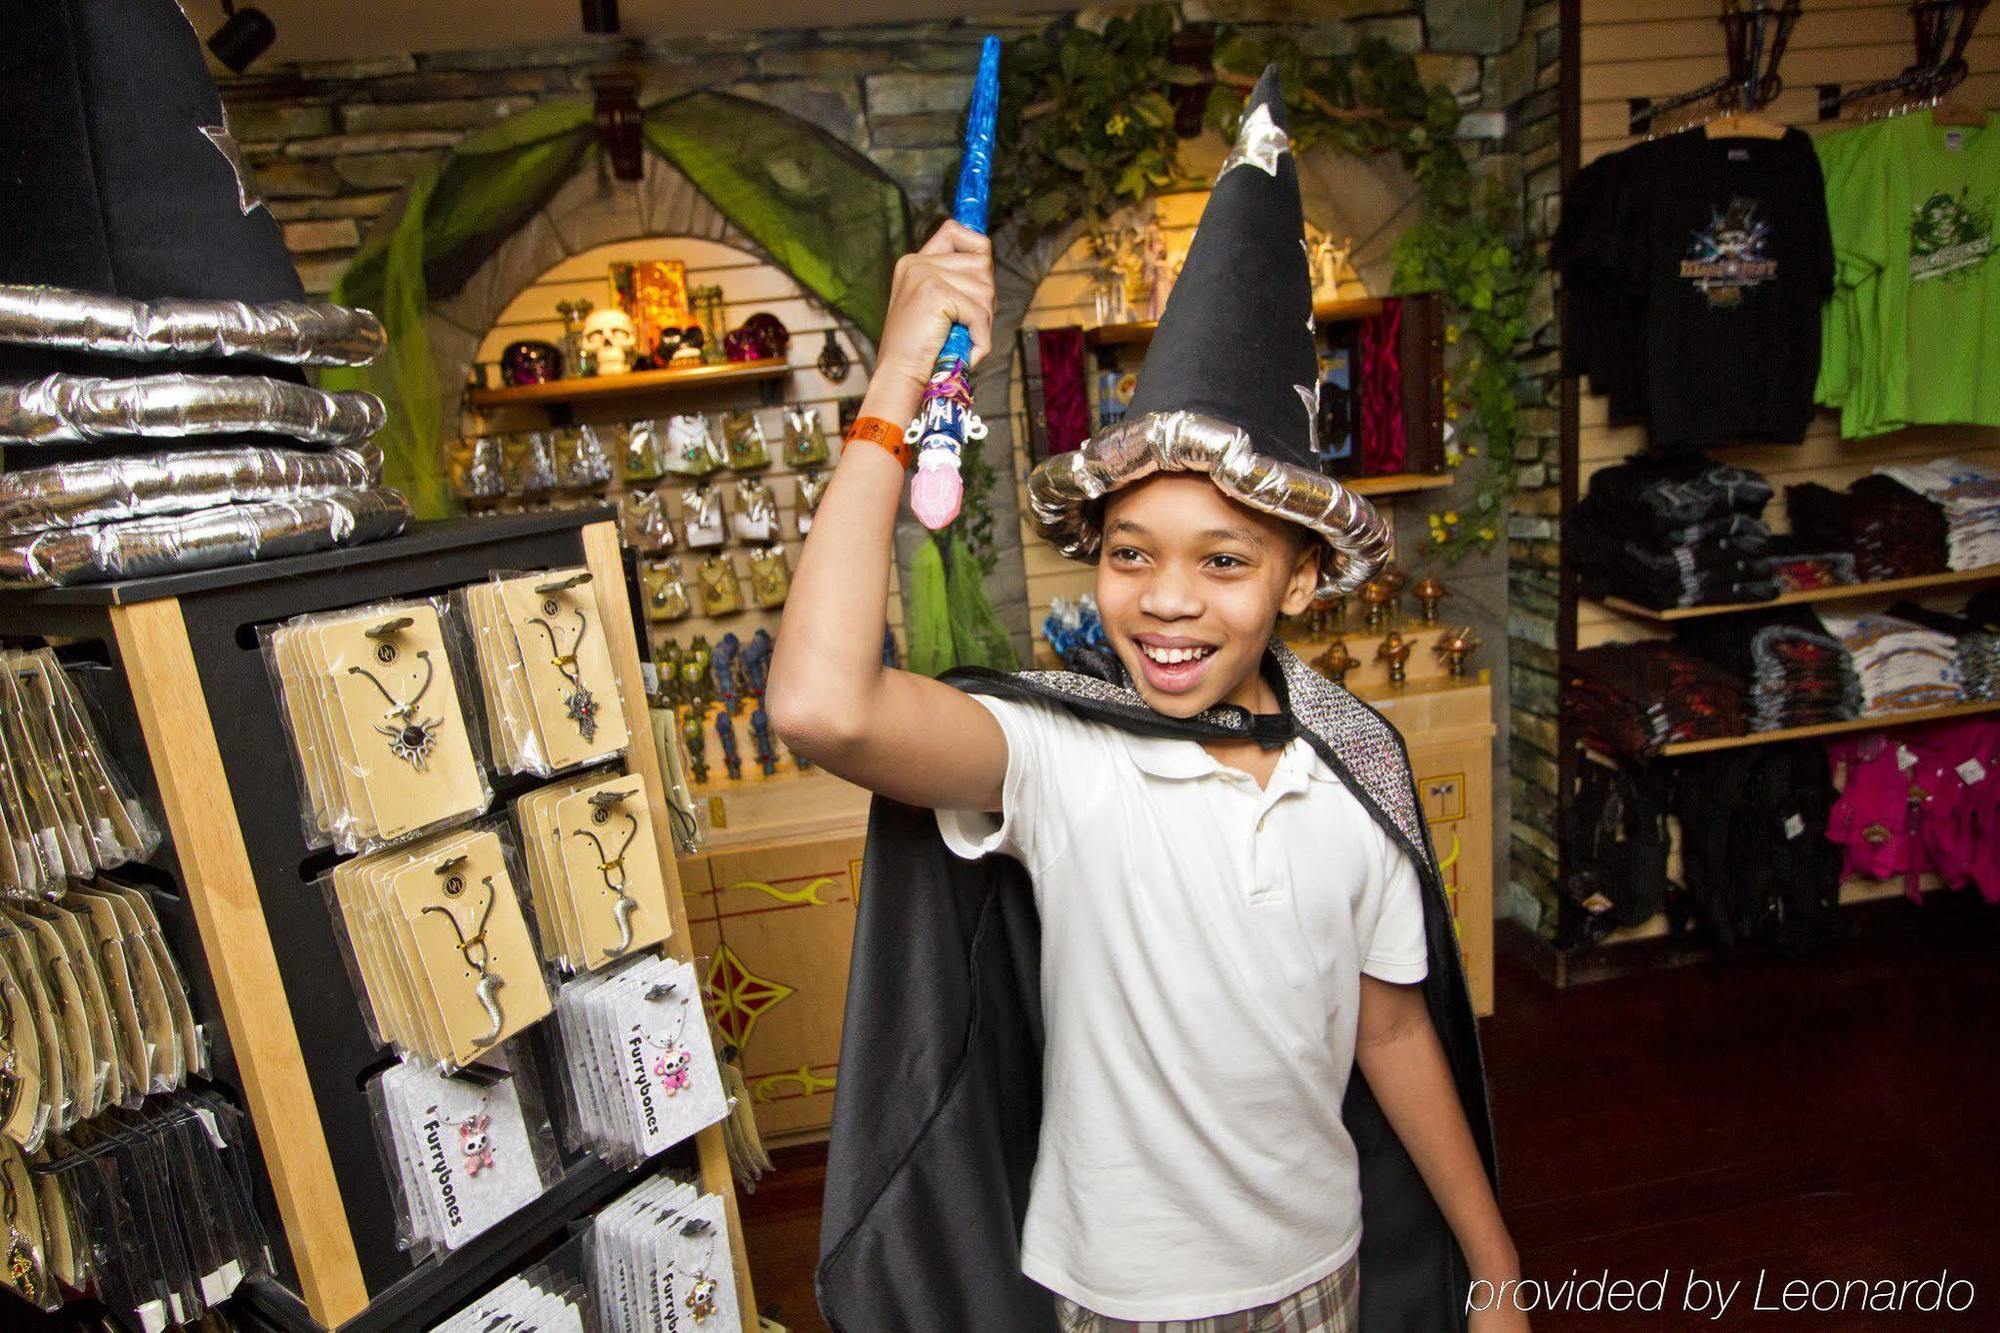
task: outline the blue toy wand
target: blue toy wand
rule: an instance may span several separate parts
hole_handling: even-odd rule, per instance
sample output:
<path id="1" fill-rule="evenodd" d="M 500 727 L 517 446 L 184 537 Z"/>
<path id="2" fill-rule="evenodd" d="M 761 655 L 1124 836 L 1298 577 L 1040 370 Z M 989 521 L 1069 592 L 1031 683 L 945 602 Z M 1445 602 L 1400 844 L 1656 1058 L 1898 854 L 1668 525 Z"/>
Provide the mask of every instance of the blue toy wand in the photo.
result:
<path id="1" fill-rule="evenodd" d="M 911 487 L 911 506 L 920 521 L 933 532 L 949 524 L 959 513 L 963 490 L 959 461 L 964 440 L 982 440 L 988 428 L 974 411 L 968 375 L 972 336 L 966 327 L 954 322 L 939 353 L 918 414 L 906 433 L 906 439 L 919 447 Z M 953 220 L 982 234 L 986 232 L 998 98 L 999 38 L 989 34 L 984 40 L 975 84 L 969 106 L 963 156 L 953 208 Z"/>

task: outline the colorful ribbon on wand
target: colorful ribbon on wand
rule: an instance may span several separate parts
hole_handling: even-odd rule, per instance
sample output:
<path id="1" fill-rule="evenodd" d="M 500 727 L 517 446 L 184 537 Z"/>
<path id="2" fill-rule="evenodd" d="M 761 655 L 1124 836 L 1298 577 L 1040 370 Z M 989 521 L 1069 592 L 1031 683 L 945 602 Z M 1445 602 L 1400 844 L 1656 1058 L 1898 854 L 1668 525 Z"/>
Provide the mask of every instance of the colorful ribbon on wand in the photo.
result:
<path id="1" fill-rule="evenodd" d="M 954 323 L 938 355 L 918 413 L 905 435 L 919 449 L 911 485 L 911 509 L 926 527 L 934 531 L 947 526 L 959 513 L 963 491 L 959 462 L 964 441 L 983 439 L 988 428 L 973 409 L 969 372 L 971 336 L 965 325 Z M 998 95 L 999 39 L 989 34 L 984 40 L 976 79 L 969 107 L 963 156 L 953 208 L 953 220 L 982 234 L 986 232 Z"/>

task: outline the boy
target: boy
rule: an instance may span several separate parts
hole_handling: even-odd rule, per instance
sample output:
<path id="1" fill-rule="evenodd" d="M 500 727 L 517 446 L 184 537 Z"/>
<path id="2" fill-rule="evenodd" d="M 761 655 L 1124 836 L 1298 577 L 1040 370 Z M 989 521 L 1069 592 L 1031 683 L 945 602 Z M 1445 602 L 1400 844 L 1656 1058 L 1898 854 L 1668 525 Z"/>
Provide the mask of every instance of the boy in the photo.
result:
<path id="1" fill-rule="evenodd" d="M 850 988 L 822 1235 L 821 1308 L 836 1329 L 1389 1330 L 1463 1328 L 1469 1282 L 1514 1277 L 1516 1260 L 1493 1195 L 1489 1116 L 1456 946 L 1401 745 L 1382 720 L 1273 642 L 1274 625 L 1328 588 L 1353 588 L 1381 563 L 1387 535 L 1374 511 L 1311 468 L 1314 358 L 1299 195 L 1272 71 L 1253 93 L 1123 424 L 1038 468 L 1028 485 L 1039 528 L 1067 554 L 1098 557 L 1097 600 L 1117 663 L 1104 681 L 1074 673 L 953 671 L 941 682 L 881 666 L 892 529 L 908 450 L 898 444 L 950 322 L 969 327 L 976 361 L 989 350 L 994 288 L 986 239 L 949 223 L 898 267 L 877 369 L 800 561 L 769 682 L 773 723 L 797 753 L 876 792 Z M 1481 1313 L 1474 1328 L 1524 1327 Z"/>

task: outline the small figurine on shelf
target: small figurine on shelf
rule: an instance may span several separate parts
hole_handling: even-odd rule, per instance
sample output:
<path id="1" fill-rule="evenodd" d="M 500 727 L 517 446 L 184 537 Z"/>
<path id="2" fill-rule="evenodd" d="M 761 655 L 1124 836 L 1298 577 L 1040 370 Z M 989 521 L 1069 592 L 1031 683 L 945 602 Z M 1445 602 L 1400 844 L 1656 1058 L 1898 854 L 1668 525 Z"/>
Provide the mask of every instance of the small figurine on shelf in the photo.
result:
<path id="1" fill-rule="evenodd" d="M 1325 650 L 1311 664 L 1318 672 L 1337 684 L 1343 684 L 1347 673 L 1361 663 L 1353 657 L 1343 639 L 1337 637 L 1332 639 Z"/>
<path id="2" fill-rule="evenodd" d="M 1346 628 L 1349 603 L 1348 595 L 1344 593 L 1330 599 L 1326 604 L 1330 629 L 1335 634 Z"/>
<path id="3" fill-rule="evenodd" d="M 669 708 L 677 703 L 681 694 L 680 671 L 683 653 L 678 639 L 669 637 L 655 653 L 655 677 L 658 684 L 657 691 L 660 702 Z"/>
<path id="4" fill-rule="evenodd" d="M 711 662 L 711 676 L 714 693 L 724 707 L 733 712 L 739 700 L 737 680 L 737 659 L 741 643 L 735 632 L 727 632 L 719 639 L 713 651 Z"/>
<path id="5" fill-rule="evenodd" d="M 581 300 L 558 302 L 557 311 L 563 322 L 563 339 L 570 375 L 577 377 L 594 376 L 597 372 L 595 360 L 583 338 L 584 323 L 593 310 L 593 302 Z M 561 376 L 559 372 L 553 378 Z"/>
<path id="6" fill-rule="evenodd" d="M 723 344 L 725 332 L 723 311 L 725 294 L 719 285 L 696 287 L 691 294 L 691 301 L 698 324 L 694 330 L 698 336 L 691 341 L 695 356 L 704 363 L 717 363 L 725 359 Z M 684 351 L 691 345 L 684 336 L 682 347 Z"/>
<path id="7" fill-rule="evenodd" d="M 592 312 L 583 322 L 582 345 L 595 365 L 597 374 L 608 376 L 630 373 L 637 355 L 637 334 L 632 318 L 622 310 L 607 308 Z"/>
<path id="8" fill-rule="evenodd" d="M 1377 577 L 1387 593 L 1387 611 L 1392 617 L 1399 613 L 1401 593 L 1408 583 L 1408 575 L 1392 561 L 1384 565 Z"/>
<path id="9" fill-rule="evenodd" d="M 690 706 L 704 710 L 713 700 L 710 676 L 712 653 L 705 635 L 696 634 L 687 653 L 682 660 L 681 676 L 685 700 Z"/>
<path id="10" fill-rule="evenodd" d="M 503 351 L 500 364 L 503 382 L 510 387 L 546 383 L 559 379 L 563 376 L 564 356 L 554 344 L 538 340 L 523 340 L 508 344 Z"/>
<path id="11" fill-rule="evenodd" d="M 718 708 L 713 715 L 713 724 L 723 756 L 727 775 L 733 780 L 741 778 L 741 763 L 732 716 L 728 708 Z"/>
<path id="12" fill-rule="evenodd" d="M 681 723 L 681 733 L 689 758 L 693 782 L 698 785 L 707 783 L 709 779 L 706 752 L 706 738 L 701 711 L 692 709 L 683 716 Z"/>
<path id="13" fill-rule="evenodd" d="M 1432 627 L 1438 623 L 1439 602 L 1449 593 L 1444 584 L 1435 578 L 1427 576 L 1416 584 L 1413 591 L 1420 605 L 1421 624 Z"/>
<path id="14" fill-rule="evenodd" d="M 1445 661 L 1449 677 L 1461 678 L 1465 675 L 1466 658 L 1481 645 L 1471 626 L 1456 628 L 1443 633 L 1433 646 L 1433 652 Z"/>
<path id="15" fill-rule="evenodd" d="M 770 661 L 774 645 L 768 630 L 760 627 L 742 647 L 738 658 L 742 671 L 745 690 L 760 701 L 764 696 Z"/>
<path id="16" fill-rule="evenodd" d="M 1376 661 L 1387 664 L 1391 685 L 1399 687 L 1406 683 L 1406 667 L 1413 645 L 1402 637 L 1399 631 L 1391 630 L 1379 645 L 1374 656 Z"/>
<path id="17" fill-rule="evenodd" d="M 777 759 L 768 715 L 760 702 L 751 715 L 750 722 L 757 760 L 764 776 L 771 776 L 775 771 Z"/>
<path id="18" fill-rule="evenodd" d="M 1369 632 L 1378 632 L 1387 618 L 1391 594 L 1386 584 L 1377 577 L 1365 583 L 1361 590 L 1361 598 L 1366 609 L 1365 624 Z"/>

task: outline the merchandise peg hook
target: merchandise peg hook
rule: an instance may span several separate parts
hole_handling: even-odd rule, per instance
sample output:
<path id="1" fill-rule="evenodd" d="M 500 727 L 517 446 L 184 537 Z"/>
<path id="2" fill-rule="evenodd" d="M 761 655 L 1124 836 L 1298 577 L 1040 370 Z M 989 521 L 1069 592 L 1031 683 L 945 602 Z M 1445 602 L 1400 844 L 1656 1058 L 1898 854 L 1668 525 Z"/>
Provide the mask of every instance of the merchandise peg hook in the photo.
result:
<path id="1" fill-rule="evenodd" d="M 385 621 L 365 631 L 365 637 L 372 639 L 383 639 L 391 637 L 414 624 L 413 616 L 398 616 Z"/>
<path id="2" fill-rule="evenodd" d="M 586 570 L 573 575 L 566 579 L 544 583 L 536 586 L 535 590 L 538 594 L 549 595 L 562 592 L 592 582 L 593 575 Z"/>

